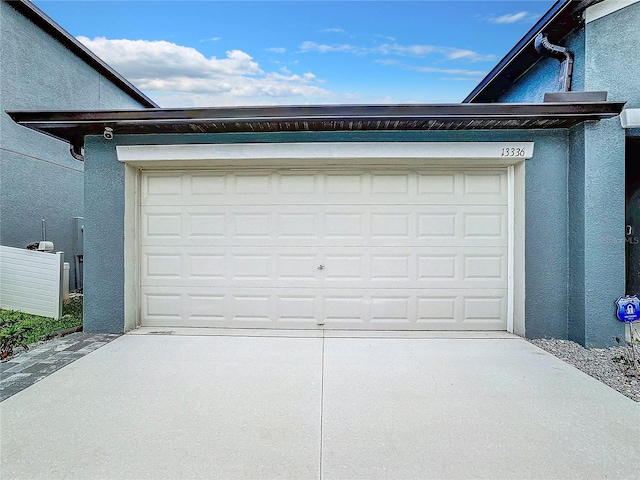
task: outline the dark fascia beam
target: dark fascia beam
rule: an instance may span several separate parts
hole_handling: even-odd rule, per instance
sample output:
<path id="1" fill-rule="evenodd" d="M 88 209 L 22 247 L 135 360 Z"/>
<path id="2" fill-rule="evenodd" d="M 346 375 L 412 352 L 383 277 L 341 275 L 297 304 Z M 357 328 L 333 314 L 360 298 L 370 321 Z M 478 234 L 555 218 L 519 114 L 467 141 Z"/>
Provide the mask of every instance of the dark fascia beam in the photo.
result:
<path id="1" fill-rule="evenodd" d="M 142 109 L 130 110 L 72 111 L 6 111 L 15 122 L 25 126 L 72 125 L 79 127 L 97 124 L 108 126 L 145 123 L 218 122 L 231 121 L 235 122 L 325 120 L 402 120 L 440 118 L 462 119 L 467 118 L 485 118 L 521 116 L 532 117 L 543 115 L 552 116 L 565 116 L 588 115 L 599 113 L 616 115 L 620 113 L 623 103 L 619 102 L 578 102 L 569 104 L 565 102 L 526 104 L 519 103 L 429 104 L 397 105 L 340 105 L 241 107 Z"/>
<path id="2" fill-rule="evenodd" d="M 139 102 L 146 108 L 158 108 L 158 105 L 112 68 L 76 39 L 42 11 L 29 0 L 0 0 L 6 3 L 19 12 L 42 30 L 51 36 L 114 84 L 124 92 Z"/>
<path id="3" fill-rule="evenodd" d="M 311 122 L 380 122 L 391 125 L 395 122 L 429 121 L 452 122 L 480 120 L 549 120 L 570 119 L 576 122 L 605 119 L 620 115 L 624 102 L 593 102 L 565 103 L 520 104 L 515 103 L 497 104 L 381 105 L 346 105 L 292 106 L 180 109 L 114 110 L 102 111 L 7 111 L 15 122 L 21 125 L 70 143 L 73 157 L 81 159 L 85 135 L 93 135 L 161 133 L 197 133 L 197 128 L 186 132 L 181 126 L 251 124 L 285 122 L 291 124 Z"/>

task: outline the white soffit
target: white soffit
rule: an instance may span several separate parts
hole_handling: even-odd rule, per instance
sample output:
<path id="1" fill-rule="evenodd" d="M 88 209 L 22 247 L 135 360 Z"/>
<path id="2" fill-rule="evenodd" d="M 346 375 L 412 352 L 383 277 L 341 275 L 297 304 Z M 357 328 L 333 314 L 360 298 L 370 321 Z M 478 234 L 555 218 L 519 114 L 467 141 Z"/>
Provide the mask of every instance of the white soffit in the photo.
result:
<path id="1" fill-rule="evenodd" d="M 118 160 L 140 167 L 165 166 L 197 166 L 204 163 L 223 165 L 227 162 L 257 161 L 263 164 L 285 164 L 294 161 L 322 161 L 327 164 L 344 164 L 344 160 L 356 161 L 360 159 L 368 163 L 378 160 L 383 164 L 390 159 L 419 160 L 487 160 L 494 164 L 508 165 L 518 163 L 533 156 L 534 142 L 362 142 L 353 142 L 339 143 L 325 142 L 327 143 L 277 143 L 219 144 L 156 145 L 117 146 Z"/>
<path id="2" fill-rule="evenodd" d="M 632 4 L 640 2 L 640 0 L 605 0 L 587 8 L 585 21 L 588 23 L 615 12 Z"/>
<path id="3" fill-rule="evenodd" d="M 625 109 L 621 112 L 620 117 L 622 128 L 640 128 L 640 108 L 634 108 L 632 109 Z"/>

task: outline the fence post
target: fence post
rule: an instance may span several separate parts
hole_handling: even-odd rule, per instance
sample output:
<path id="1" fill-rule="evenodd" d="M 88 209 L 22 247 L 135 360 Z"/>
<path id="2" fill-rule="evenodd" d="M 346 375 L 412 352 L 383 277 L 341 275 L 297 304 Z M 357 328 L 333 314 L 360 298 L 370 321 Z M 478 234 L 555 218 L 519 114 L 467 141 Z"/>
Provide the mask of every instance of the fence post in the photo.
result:
<path id="1" fill-rule="evenodd" d="M 58 259 L 57 266 L 58 264 L 58 274 L 57 276 L 58 282 L 57 286 L 58 296 L 57 314 L 56 319 L 62 317 L 63 298 L 64 292 L 63 293 L 64 273 L 64 252 L 55 252 Z"/>

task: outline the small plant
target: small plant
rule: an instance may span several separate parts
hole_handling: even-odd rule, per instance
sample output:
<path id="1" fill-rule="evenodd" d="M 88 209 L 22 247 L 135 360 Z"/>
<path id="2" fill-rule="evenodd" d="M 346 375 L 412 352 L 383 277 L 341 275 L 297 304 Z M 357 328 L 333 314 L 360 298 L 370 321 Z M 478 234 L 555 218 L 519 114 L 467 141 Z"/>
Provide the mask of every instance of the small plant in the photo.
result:
<path id="1" fill-rule="evenodd" d="M 3 359 L 13 354 L 14 348 L 21 346 L 27 350 L 28 350 L 28 344 L 27 335 L 32 328 L 29 326 L 23 325 L 18 317 L 10 315 L 6 315 L 3 313 L 0 320 L 0 359 Z"/>
<path id="2" fill-rule="evenodd" d="M 634 379 L 640 382 L 640 343 L 637 330 L 629 323 L 630 336 L 631 340 L 621 339 L 617 336 L 615 339 L 617 343 L 624 347 L 623 353 L 612 358 L 615 363 L 617 363 L 622 373 L 626 376 Z"/>
<path id="3" fill-rule="evenodd" d="M 83 318 L 83 295 L 78 295 L 67 300 L 63 302 L 63 317 L 71 317 L 81 319 Z"/>
<path id="4" fill-rule="evenodd" d="M 35 342 L 52 338 L 55 334 L 60 333 L 81 330 L 83 321 L 83 299 L 80 295 L 63 302 L 63 316 L 58 319 L 43 317 L 18 311 L 0 310 L 0 322 L 1 358 L 5 358 L 11 355 L 16 346 L 24 346 L 26 350 L 28 345 Z"/>

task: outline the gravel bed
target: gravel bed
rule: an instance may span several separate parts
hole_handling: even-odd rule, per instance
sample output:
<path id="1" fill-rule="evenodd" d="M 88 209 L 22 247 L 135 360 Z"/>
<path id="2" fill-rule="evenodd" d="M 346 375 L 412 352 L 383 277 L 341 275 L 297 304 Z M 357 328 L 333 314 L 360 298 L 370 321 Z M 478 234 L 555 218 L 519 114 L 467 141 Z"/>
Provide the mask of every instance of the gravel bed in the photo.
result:
<path id="1" fill-rule="evenodd" d="M 640 381 L 633 376 L 623 374 L 625 365 L 619 361 L 614 361 L 614 359 L 628 358 L 628 351 L 626 347 L 616 347 L 603 349 L 591 348 L 585 348 L 577 343 L 567 340 L 536 339 L 528 341 L 550 353 L 619 392 L 635 401 L 640 403 Z M 636 356 L 640 355 L 640 346 L 636 346 Z"/>

